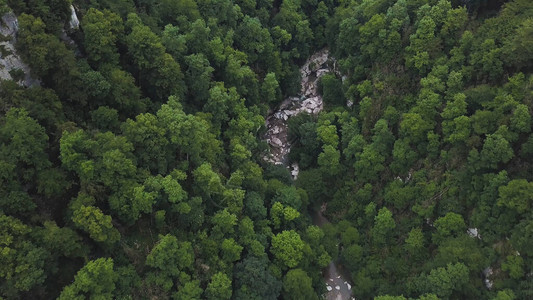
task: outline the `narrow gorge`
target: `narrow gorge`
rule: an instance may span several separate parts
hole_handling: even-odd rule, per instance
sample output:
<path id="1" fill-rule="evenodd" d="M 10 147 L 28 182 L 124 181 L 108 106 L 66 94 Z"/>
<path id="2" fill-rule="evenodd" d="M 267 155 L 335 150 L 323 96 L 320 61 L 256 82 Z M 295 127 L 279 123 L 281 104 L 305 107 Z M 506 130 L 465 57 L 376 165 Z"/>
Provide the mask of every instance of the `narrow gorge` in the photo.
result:
<path id="1" fill-rule="evenodd" d="M 293 141 L 289 140 L 288 133 L 288 119 L 302 113 L 317 115 L 323 110 L 324 106 L 322 97 L 319 93 L 318 85 L 321 77 L 325 74 L 333 72 L 339 75 L 336 66 L 336 60 L 330 56 L 328 49 L 324 49 L 317 52 L 310 57 L 300 69 L 301 81 L 301 90 L 299 95 L 286 98 L 281 104 L 278 109 L 271 113 L 266 119 L 266 123 L 267 131 L 265 135 L 265 140 L 270 144 L 270 151 L 269 156 L 265 157 L 265 160 L 277 165 L 284 165 L 289 169 L 294 180 L 298 177 L 299 167 L 296 162 L 290 163 L 288 155 L 290 152 Z M 324 280 L 326 284 L 327 293 L 325 298 L 328 300 L 344 300 L 351 299 L 351 286 L 338 269 L 334 261 L 331 261 L 329 265 L 323 271 Z M 313 224 L 321 226 L 330 222 L 323 215 L 326 205 L 322 205 L 321 209 L 313 213 Z"/>

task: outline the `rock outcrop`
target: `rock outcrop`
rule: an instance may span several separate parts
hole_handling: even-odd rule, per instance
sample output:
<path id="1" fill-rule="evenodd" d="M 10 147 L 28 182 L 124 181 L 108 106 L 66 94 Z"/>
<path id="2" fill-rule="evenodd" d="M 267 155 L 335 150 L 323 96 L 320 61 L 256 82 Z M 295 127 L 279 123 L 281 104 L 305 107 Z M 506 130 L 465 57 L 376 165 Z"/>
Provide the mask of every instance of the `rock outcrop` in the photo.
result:
<path id="1" fill-rule="evenodd" d="M 71 14 L 71 15 L 69 23 L 69 28 L 72 30 L 78 29 L 80 25 L 80 22 L 77 16 L 75 9 L 73 5 L 70 6 Z"/>
<path id="2" fill-rule="evenodd" d="M 18 30 L 18 20 L 16 16 L 12 11 L 2 16 L 2 21 L 0 25 L 0 80 L 16 80 L 20 85 L 28 87 L 36 85 L 40 85 L 40 81 L 31 76 L 31 71 L 28 65 L 24 63 L 17 52 L 15 46 Z M 79 29 L 80 23 L 74 7 L 71 4 L 70 8 L 71 12 L 71 16 L 66 29 L 70 32 Z M 74 41 L 70 38 L 65 30 L 63 30 L 61 37 L 63 41 L 77 49 L 77 46 Z"/>
<path id="3" fill-rule="evenodd" d="M 18 80 L 19 84 L 27 87 L 40 84 L 39 81 L 31 77 L 29 66 L 23 63 L 15 48 L 16 37 L 18 30 L 18 20 L 14 13 L 10 12 L 2 16 L 2 22 L 0 25 L 0 33 L 2 37 L 0 44 L 0 79 L 5 80 Z M 14 76 L 18 78 L 13 78 Z"/>

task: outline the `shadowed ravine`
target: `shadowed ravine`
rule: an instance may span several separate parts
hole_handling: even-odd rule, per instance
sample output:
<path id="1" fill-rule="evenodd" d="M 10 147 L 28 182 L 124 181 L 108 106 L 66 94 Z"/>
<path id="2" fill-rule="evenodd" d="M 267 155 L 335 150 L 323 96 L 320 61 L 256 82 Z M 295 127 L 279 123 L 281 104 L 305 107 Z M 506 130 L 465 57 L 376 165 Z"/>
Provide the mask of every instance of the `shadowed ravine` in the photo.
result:
<path id="1" fill-rule="evenodd" d="M 326 287 L 328 291 L 324 298 L 327 300 L 336 300 L 355 299 L 351 295 L 351 284 L 346 280 L 344 275 L 338 268 L 334 261 L 331 261 L 327 267 L 323 271 L 324 279 L 326 283 Z M 326 206 L 324 203 L 319 209 L 315 210 L 312 214 L 313 224 L 314 224 L 320 227 L 330 222 L 322 215 L 326 208 Z"/>
<path id="2" fill-rule="evenodd" d="M 303 112 L 315 115 L 319 114 L 323 108 L 322 96 L 318 92 L 318 83 L 320 78 L 326 73 L 335 72 L 335 60 L 329 57 L 328 49 L 324 49 L 313 54 L 300 69 L 301 77 L 301 90 L 300 95 L 288 98 L 283 101 L 278 109 L 269 115 L 266 120 L 267 133 L 265 134 L 265 138 L 270 146 L 270 156 L 265 157 L 265 160 L 278 165 L 284 165 L 290 169 L 293 179 L 298 176 L 299 169 L 297 163 L 289 164 L 288 154 L 290 153 L 291 145 L 288 139 L 288 119 Z M 346 300 L 351 299 L 351 286 L 339 271 L 333 260 L 323 271 L 324 280 L 328 291 L 324 297 L 328 300 Z M 319 210 L 313 213 L 313 222 L 317 227 L 330 222 L 322 215 L 325 205 Z"/>

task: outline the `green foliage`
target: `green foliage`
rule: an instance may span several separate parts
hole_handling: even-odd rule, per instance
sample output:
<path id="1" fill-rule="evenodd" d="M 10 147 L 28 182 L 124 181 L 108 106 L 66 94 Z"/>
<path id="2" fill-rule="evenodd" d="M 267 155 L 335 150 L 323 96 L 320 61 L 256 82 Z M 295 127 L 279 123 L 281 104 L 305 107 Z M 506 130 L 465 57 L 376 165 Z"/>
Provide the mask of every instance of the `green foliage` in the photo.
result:
<path id="1" fill-rule="evenodd" d="M 17 168 L 16 172 L 20 174 L 21 179 L 30 180 L 33 172 L 42 170 L 50 165 L 46 152 L 48 137 L 45 132 L 44 128 L 39 125 L 37 121 L 29 117 L 26 110 L 14 108 L 8 111 L 6 115 L 0 121 L 2 125 L 0 130 L 1 144 L 2 142 L 1 154 L 2 160 L 7 164 L 11 164 Z"/>
<path id="2" fill-rule="evenodd" d="M 253 257 L 247 257 L 243 261 L 236 264 L 234 272 L 235 288 L 236 288 L 235 297 L 237 299 L 264 299 L 273 300 L 278 299 L 281 291 L 282 284 L 280 280 L 276 278 L 268 268 L 268 259 Z"/>
<path id="3" fill-rule="evenodd" d="M 223 260 L 228 262 L 231 263 L 240 260 L 241 253 L 243 249 L 243 247 L 236 243 L 234 239 L 224 239 L 221 245 L 222 256 Z"/>
<path id="4" fill-rule="evenodd" d="M 521 256 L 507 256 L 506 260 L 502 265 L 502 270 L 506 271 L 508 272 L 510 277 L 514 279 L 518 279 L 524 276 L 523 266 L 524 262 Z"/>
<path id="5" fill-rule="evenodd" d="M 321 77 L 320 85 L 322 90 L 323 100 L 326 104 L 337 105 L 344 105 L 345 101 L 343 89 L 342 82 L 333 75 L 327 74 Z"/>
<path id="6" fill-rule="evenodd" d="M 388 242 L 388 239 L 391 235 L 392 231 L 396 226 L 394 219 L 392 218 L 392 214 L 387 208 L 383 207 L 378 212 L 378 213 L 374 219 L 374 225 L 372 229 L 372 239 L 376 245 L 382 245 Z"/>
<path id="7" fill-rule="evenodd" d="M 512 290 L 506 289 L 508 290 L 498 291 L 498 292 L 496 296 L 491 299 L 498 300 L 511 300 L 515 299 L 515 295 Z"/>
<path id="8" fill-rule="evenodd" d="M 286 268 L 293 268 L 299 264 L 303 257 L 303 253 L 304 243 L 301 239 L 299 234 L 293 230 L 288 231 L 284 231 L 272 237 L 272 245 L 270 250 L 276 259 L 280 262 L 280 266 Z"/>
<path id="9" fill-rule="evenodd" d="M 523 132 L 527 133 L 531 131 L 531 116 L 529 110 L 527 106 L 523 104 L 519 104 L 514 111 L 512 116 L 511 119 L 511 129 L 512 129 L 518 132 Z"/>
<path id="10" fill-rule="evenodd" d="M 356 175 L 361 181 L 366 182 L 373 181 L 377 179 L 381 171 L 385 168 L 383 164 L 386 158 L 378 152 L 372 145 L 364 146 L 364 149 L 357 159 L 353 167 L 355 167 Z"/>
<path id="11" fill-rule="evenodd" d="M 103 213 L 99 208 L 92 206 L 82 206 L 75 210 L 72 217 L 72 220 L 75 226 L 87 232 L 92 239 L 96 241 L 108 244 L 112 244 L 116 242 L 120 239 L 120 233 L 113 227 L 111 216 L 103 214 Z"/>
<path id="12" fill-rule="evenodd" d="M 101 258 L 88 262 L 84 267 L 79 270 L 74 278 L 74 282 L 64 288 L 59 297 L 60 300 L 67 299 L 109 299 L 113 297 L 113 293 L 115 289 L 115 283 L 118 278 L 118 274 L 113 270 L 114 264 L 113 259 L 109 258 Z"/>
<path id="13" fill-rule="evenodd" d="M 186 283 L 181 287 L 179 289 L 177 293 L 173 294 L 173 299 L 182 300 L 197 300 L 201 299 L 201 296 L 204 290 L 199 287 L 199 281 L 197 280 L 193 280 L 195 281 L 190 281 Z"/>
<path id="14" fill-rule="evenodd" d="M 275 229 L 279 229 L 282 224 L 285 225 L 282 227 L 287 227 L 290 222 L 298 218 L 301 214 L 297 210 L 290 206 L 285 206 L 279 202 L 275 202 L 272 206 L 270 213 L 273 224 Z"/>
<path id="15" fill-rule="evenodd" d="M 261 88 L 262 94 L 262 96 L 267 103 L 277 104 L 281 99 L 281 91 L 279 85 L 279 83 L 276 77 L 275 73 L 268 73 L 265 77 Z"/>
<path id="16" fill-rule="evenodd" d="M 19 17 L 19 23 L 20 29 L 18 33 L 16 47 L 21 50 L 20 54 L 26 63 L 32 67 L 32 74 L 43 79 L 50 87 L 54 88 L 61 99 L 76 102 L 85 106 L 87 97 L 84 93 L 85 90 L 80 79 L 80 72 L 76 65 L 76 60 L 73 52 L 68 50 L 66 46 L 57 36 L 46 33 L 46 29 L 52 27 L 53 23 L 45 23 L 41 18 L 22 13 Z M 67 5 L 67 14 L 71 15 Z M 65 4 L 68 2 L 61 0 Z"/>
<path id="17" fill-rule="evenodd" d="M 194 257 L 191 244 L 190 242 L 179 242 L 175 236 L 168 234 L 164 236 L 161 236 L 159 241 L 150 252 L 146 258 L 146 264 L 154 270 L 150 278 L 151 282 L 153 280 L 155 284 L 160 285 L 163 289 L 168 290 L 172 287 L 176 279 L 180 277 L 183 272 L 190 270 L 194 262 Z"/>
<path id="18" fill-rule="evenodd" d="M 264 205 L 264 201 L 260 194 L 259 194 L 255 192 L 249 192 L 245 197 L 245 211 L 246 215 L 250 216 L 253 220 L 260 220 L 265 218 L 267 214 L 267 211 Z"/>
<path id="19" fill-rule="evenodd" d="M 444 267 L 431 270 L 431 272 L 427 275 L 421 275 L 416 282 L 418 291 L 422 293 L 427 292 L 433 293 L 441 298 L 451 298 L 454 292 L 460 292 L 464 287 L 468 281 L 468 269 L 463 263 L 458 263 L 456 264 L 448 264 L 445 269 Z"/>
<path id="20" fill-rule="evenodd" d="M 2 0 L 1 2 L 0 0 L 0 14 L 4 15 L 5 14 L 11 11 L 11 10 L 7 5 L 6 0 Z"/>
<path id="21" fill-rule="evenodd" d="M 405 240 L 405 244 L 404 246 L 407 251 L 412 254 L 415 254 L 421 252 L 421 251 L 424 247 L 424 237 L 421 229 L 417 228 L 415 228 L 410 231 L 408 236 Z"/>
<path id="22" fill-rule="evenodd" d="M 141 86 L 149 91 L 151 95 L 157 99 L 162 100 L 167 98 L 172 95 L 180 96 L 184 94 L 185 88 L 183 81 L 183 75 L 180 65 L 168 54 L 159 37 L 152 32 L 150 28 L 136 21 L 137 16 L 133 14 L 129 14 L 127 24 L 131 26 L 131 31 L 126 37 L 126 44 L 128 48 L 128 54 L 130 55 L 139 71 L 147 74 L 141 78 Z"/>
<path id="23" fill-rule="evenodd" d="M 323 152 L 319 154 L 318 159 L 318 165 L 324 170 L 323 172 L 329 176 L 335 176 L 340 170 L 340 152 L 330 145 L 325 145 L 323 148 Z"/>
<path id="24" fill-rule="evenodd" d="M 387 295 L 383 296 L 379 296 L 372 298 L 375 300 L 406 300 L 406 298 L 402 296 L 392 296 Z"/>
<path id="25" fill-rule="evenodd" d="M 116 46 L 117 40 L 119 35 L 123 34 L 123 30 L 122 21 L 119 16 L 108 10 L 100 11 L 91 7 L 84 16 L 82 25 L 84 33 L 84 45 L 90 62 L 97 66 L 101 66 L 105 64 L 117 64 L 119 56 Z"/>
<path id="26" fill-rule="evenodd" d="M 428 121 L 424 120 L 420 114 L 414 113 L 408 113 L 403 115 L 402 121 L 400 125 L 400 131 L 402 136 L 414 144 L 423 142 L 427 136 L 427 132 L 432 129 L 432 125 Z"/>
<path id="27" fill-rule="evenodd" d="M 312 287 L 312 282 L 310 277 L 301 269 L 291 269 L 285 276 L 283 283 L 283 294 L 284 299 L 318 299 L 318 297 L 315 293 Z"/>
<path id="28" fill-rule="evenodd" d="M 232 214 L 226 209 L 225 209 L 218 212 L 213 216 L 212 221 L 213 225 L 213 230 L 214 232 L 222 234 L 222 235 L 227 234 L 233 234 L 234 230 L 234 226 L 237 225 L 237 219 L 236 215 Z"/>
<path id="29" fill-rule="evenodd" d="M 17 297 L 20 293 L 29 291 L 33 288 L 43 283 L 47 276 L 45 269 L 45 264 L 51 254 L 43 248 L 36 245 L 28 238 L 32 230 L 31 228 L 15 218 L 1 214 L 0 217 L 0 248 L 1 252 L 0 259 L 0 277 L 3 279 L 0 285 L 0 292 L 3 297 Z"/>
<path id="30" fill-rule="evenodd" d="M 214 164 L 220 151 L 220 143 L 210 131 L 209 123 L 199 117 L 185 113 L 181 105 L 176 97 L 170 97 L 167 104 L 162 105 L 161 109 L 157 112 L 157 116 L 164 128 L 167 128 L 167 138 L 173 147 L 171 149 L 180 154 L 180 158 L 191 162 L 198 166 L 204 163 L 209 163 Z"/>
<path id="31" fill-rule="evenodd" d="M 68 227 L 58 227 L 54 221 L 46 221 L 43 228 L 36 230 L 36 234 L 46 248 L 51 250 L 56 255 L 60 255 L 68 257 L 85 257 L 88 250 L 86 245 L 82 244 L 82 239 L 74 230 Z"/>
<path id="32" fill-rule="evenodd" d="M 76 172 L 84 184 L 94 183 L 101 184 L 114 189 L 115 191 L 119 189 L 123 179 L 127 178 L 136 168 L 132 159 L 131 153 L 133 146 L 123 137 L 115 136 L 110 132 L 94 134 L 94 139 L 90 139 L 89 135 L 81 129 L 73 132 L 65 132 L 61 138 L 60 145 L 61 159 L 66 169 Z"/>
<path id="33" fill-rule="evenodd" d="M 285 1 L 175 0 L 142 1 L 0 0 L 1 15 L 12 10 L 18 19 L 18 28 L 4 38 L 3 60 L 15 64 L 18 56 L 26 65 L 7 70 L 13 81 L 0 81 L 0 297 L 8 299 L 247 299 L 318 299 L 326 292 L 321 271 L 333 261 L 343 265 L 343 279 L 352 284 L 353 297 L 364 299 L 532 299 L 533 222 L 531 215 L 533 138 L 531 134 L 533 5 L 531 1 L 385 0 L 341 1 L 289 0 Z M 325 110 L 318 114 L 299 114 L 286 120 L 290 152 L 281 166 L 264 161 L 270 147 L 265 141 L 265 119 L 281 108 L 292 110 L 297 103 L 282 100 L 294 96 L 304 99 L 300 76 L 317 79 Z M 308 75 L 298 68 L 314 51 L 329 49 L 329 59 Z M 81 23 L 79 28 L 70 28 L 71 4 Z M 17 22 L 6 14 L 3 29 L 13 29 Z M 299 173 L 295 180 L 286 166 L 298 163 Z M 484 288 L 484 279 L 494 282 L 492 290 Z M 488 266 L 494 274 L 480 276 Z M 10 39 L 17 49 L 8 52 Z"/>
<path id="34" fill-rule="evenodd" d="M 36 120 L 29 117 L 27 112 L 23 109 L 14 108 L 9 110 L 5 116 L 0 119 L 0 167 L 2 171 L 0 178 L 1 187 L 0 188 L 0 210 L 9 214 L 20 214 L 33 210 L 36 206 L 33 200 L 27 192 L 28 188 L 38 185 L 39 189 L 45 181 L 42 176 L 47 173 L 50 174 L 51 170 L 47 168 L 52 164 L 48 161 L 47 147 L 48 137 L 45 132 L 44 128 L 39 125 Z"/>
<path id="35" fill-rule="evenodd" d="M 196 1 L 186 0 L 174 1 L 168 0 L 160 1 L 155 9 L 160 19 L 162 24 L 167 24 L 177 22 L 181 25 L 187 25 L 200 17 L 200 15 Z"/>
<path id="36" fill-rule="evenodd" d="M 483 147 L 480 153 L 481 159 L 487 167 L 496 168 L 498 163 L 502 162 L 507 163 L 514 155 L 513 151 L 508 142 L 505 138 L 500 135 L 495 133 L 495 134 L 488 135 L 483 145 Z"/>
<path id="37" fill-rule="evenodd" d="M 524 179 L 511 180 L 506 186 L 499 186 L 499 198 L 497 202 L 499 206 L 504 206 L 508 208 L 516 210 L 519 213 L 524 213 L 530 210 L 531 205 L 533 202 L 533 184 Z"/>
<path id="38" fill-rule="evenodd" d="M 433 240 L 437 243 L 451 236 L 456 236 L 466 231 L 466 226 L 463 218 L 461 215 L 451 212 L 444 216 L 437 219 L 434 224 L 437 231 L 433 236 Z"/>
<path id="39" fill-rule="evenodd" d="M 210 282 L 206 288 L 205 292 L 207 299 L 220 300 L 230 299 L 232 295 L 231 285 L 231 281 L 226 274 L 220 272 L 213 275 Z"/>
<path id="40" fill-rule="evenodd" d="M 196 103 L 204 103 L 207 99 L 209 95 L 208 93 L 210 86 L 210 80 L 214 69 L 210 66 L 209 62 L 205 56 L 201 54 L 193 54 L 184 58 L 186 63 L 187 68 L 185 74 L 185 81 L 188 87 L 189 92 Z"/>

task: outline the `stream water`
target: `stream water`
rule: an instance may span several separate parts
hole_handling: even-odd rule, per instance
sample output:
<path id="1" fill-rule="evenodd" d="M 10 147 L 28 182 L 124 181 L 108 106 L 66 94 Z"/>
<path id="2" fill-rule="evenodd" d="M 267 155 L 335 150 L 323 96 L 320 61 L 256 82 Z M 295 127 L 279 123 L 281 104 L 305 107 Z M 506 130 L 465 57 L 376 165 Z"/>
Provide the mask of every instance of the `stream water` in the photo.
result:
<path id="1" fill-rule="evenodd" d="M 327 267 L 323 271 L 323 275 L 326 285 L 328 291 L 325 296 L 325 300 L 341 300 L 356 299 L 351 296 L 352 293 L 351 291 L 352 285 L 345 279 L 346 277 L 340 268 L 336 265 L 334 261 L 331 261 Z M 316 210 L 312 213 L 313 224 L 314 224 L 320 227 L 331 222 L 322 214 L 326 208 L 326 204 L 323 204 L 320 209 Z"/>
<path id="2" fill-rule="evenodd" d="M 266 122 L 267 131 L 264 137 L 270 146 L 270 154 L 264 158 L 265 160 L 278 165 L 283 165 L 289 168 L 294 179 L 297 178 L 299 170 L 297 163 L 289 164 L 288 155 L 291 149 L 291 144 L 288 138 L 288 118 L 304 112 L 315 115 L 321 112 L 323 108 L 322 96 L 318 92 L 318 83 L 320 78 L 325 74 L 332 72 L 336 72 L 336 63 L 334 59 L 329 57 L 328 49 L 324 49 L 313 54 L 300 69 L 301 79 L 301 88 L 300 95 L 285 99 L 278 108 L 267 117 Z M 355 299 L 351 297 L 351 286 L 339 270 L 333 260 L 323 271 L 324 282 L 328 291 L 325 295 L 325 299 L 330 300 L 344 300 Z M 325 208 L 324 204 L 321 209 L 313 213 L 313 223 L 319 227 L 330 222 L 322 214 Z"/>

